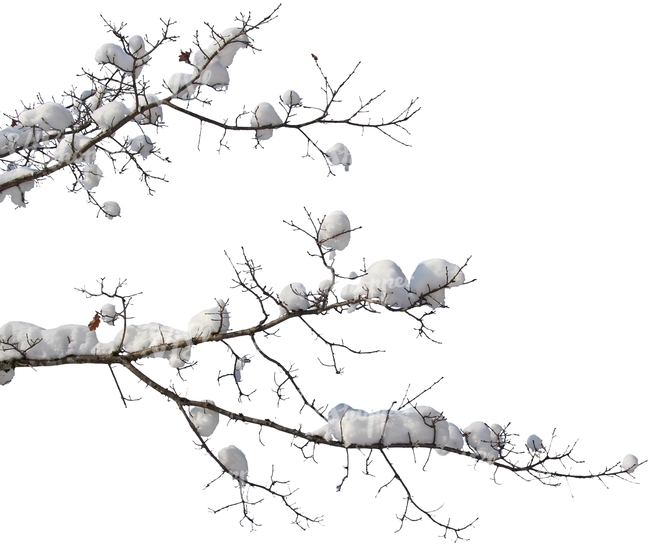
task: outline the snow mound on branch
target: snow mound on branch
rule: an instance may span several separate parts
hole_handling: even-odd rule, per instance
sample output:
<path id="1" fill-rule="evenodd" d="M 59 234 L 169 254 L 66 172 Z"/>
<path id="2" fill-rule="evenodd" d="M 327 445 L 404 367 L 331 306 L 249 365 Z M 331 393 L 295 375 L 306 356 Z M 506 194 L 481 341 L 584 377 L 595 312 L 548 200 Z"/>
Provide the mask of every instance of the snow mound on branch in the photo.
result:
<path id="1" fill-rule="evenodd" d="M 108 201 L 102 204 L 102 209 L 104 212 L 106 217 L 110 220 L 116 217 L 120 217 L 121 209 L 118 203 L 113 201 Z"/>
<path id="2" fill-rule="evenodd" d="M 95 61 L 99 64 L 109 64 L 114 66 L 125 72 L 131 72 L 133 69 L 133 57 L 126 53 L 122 47 L 113 43 L 107 43 L 99 47 L 95 54 Z"/>
<path id="3" fill-rule="evenodd" d="M 77 134 L 75 135 L 68 135 L 63 138 L 55 150 L 53 155 L 56 160 L 61 163 L 76 163 L 83 162 L 91 164 L 95 163 L 96 155 L 96 149 L 94 145 L 87 149 L 80 155 L 78 151 L 92 139 L 82 135 Z"/>
<path id="4" fill-rule="evenodd" d="M 347 447 L 351 445 L 363 446 L 381 444 L 385 446 L 400 444 L 416 445 L 433 444 L 441 448 L 449 442 L 449 430 L 447 421 L 441 413 L 428 406 L 417 406 L 402 410 L 382 410 L 370 413 L 363 410 L 355 409 L 348 405 L 343 403 L 334 407 L 328 414 L 328 424 L 313 434 L 322 436 L 329 440 L 336 440 L 341 442 Z"/>
<path id="5" fill-rule="evenodd" d="M 337 143 L 329 149 L 326 153 L 330 162 L 334 166 L 339 165 L 343 165 L 347 173 L 351 164 L 352 160 L 350 152 L 346 146 L 341 143 Z"/>
<path id="6" fill-rule="evenodd" d="M 462 285 L 465 281 L 465 277 L 459 266 L 451 263 L 443 259 L 434 258 L 419 263 L 411 277 L 410 286 L 410 290 L 419 299 L 424 299 L 424 302 L 434 309 L 444 305 L 445 301 L 445 289 L 442 287 L 452 287 Z"/>
<path id="7" fill-rule="evenodd" d="M 92 113 L 92 117 L 96 124 L 103 130 L 107 130 L 113 127 L 130 114 L 130 110 L 124 103 L 117 101 L 106 104 L 98 108 Z"/>
<path id="8" fill-rule="evenodd" d="M 281 99 L 283 103 L 287 106 L 292 107 L 301 105 L 301 98 L 297 92 L 291 89 L 288 89 L 282 94 Z"/>
<path id="9" fill-rule="evenodd" d="M 130 53 L 125 52 L 120 45 L 112 43 L 107 43 L 98 48 L 95 54 L 95 61 L 99 64 L 110 64 L 125 72 L 133 73 L 137 78 L 140 74 L 145 64 L 149 61 L 150 57 L 146 52 L 144 39 L 138 35 L 134 35 L 129 39 L 128 46 Z"/>
<path id="10" fill-rule="evenodd" d="M 11 382 L 13 379 L 15 375 L 15 370 L 16 369 L 13 368 L 6 370 L 0 370 L 0 385 L 5 385 Z"/>
<path id="11" fill-rule="evenodd" d="M 247 47 L 250 43 L 250 39 L 241 27 L 232 27 L 225 30 L 220 34 L 216 38 L 209 46 L 201 51 L 196 52 L 194 56 L 194 64 L 199 68 L 204 67 L 210 58 L 219 62 L 222 67 L 227 68 L 232 64 L 235 55 L 239 50 Z"/>
<path id="12" fill-rule="evenodd" d="M 199 434 L 203 437 L 208 437 L 214 432 L 219 422 L 219 413 L 202 407 L 195 406 L 190 409 L 190 418 L 193 424 L 196 428 Z M 209 403 L 214 405 L 214 401 L 206 399 L 205 402 Z"/>
<path id="13" fill-rule="evenodd" d="M 91 190 L 97 187 L 103 175 L 102 170 L 95 164 L 87 164 L 81 169 L 82 173 L 81 183 L 86 190 Z"/>
<path id="14" fill-rule="evenodd" d="M 344 212 L 340 211 L 333 211 L 325 217 L 318 232 L 318 243 L 326 248 L 342 251 L 349 245 L 351 233 L 350 234 L 351 227 L 350 220 Z"/>
<path id="15" fill-rule="evenodd" d="M 16 187 L 6 189 L 0 193 L 0 204 L 6 196 L 9 196 L 12 202 L 18 207 L 25 207 L 25 193 L 32 189 L 35 184 L 34 180 L 28 180 L 20 184 Z M 12 181 L 35 172 L 33 169 L 26 167 L 19 167 L 8 171 L 0 172 L 0 184 Z"/>
<path id="16" fill-rule="evenodd" d="M 27 146 L 31 143 L 40 142 L 44 137 L 43 131 L 34 127 L 16 127 L 14 128 L 8 127 L 0 131 L 0 154 L 13 153 L 16 149 Z"/>
<path id="17" fill-rule="evenodd" d="M 621 469 L 626 472 L 631 473 L 638 467 L 638 458 L 632 454 L 626 455 L 621 463 Z"/>
<path id="18" fill-rule="evenodd" d="M 248 464 L 244 453 L 234 445 L 229 446 L 221 449 L 217 455 L 218 459 L 233 477 L 239 480 L 240 484 L 247 479 L 248 471 Z"/>
<path id="19" fill-rule="evenodd" d="M 116 313 L 115 306 L 111 303 L 105 303 L 100 310 L 100 314 L 102 321 L 109 325 L 114 325 L 116 320 L 119 316 Z"/>
<path id="20" fill-rule="evenodd" d="M 196 84 L 188 84 L 194 78 L 195 74 L 180 73 L 176 73 L 171 76 L 167 82 L 167 85 L 170 91 L 178 98 L 184 100 L 191 100 L 196 94 L 197 88 Z"/>
<path id="21" fill-rule="evenodd" d="M 204 338 L 214 334 L 218 334 L 227 332 L 229 328 L 229 314 L 226 308 L 226 304 L 222 299 L 217 299 L 217 306 L 202 311 L 192 317 L 189 322 L 188 331 L 191 338 Z"/>
<path id="22" fill-rule="evenodd" d="M 148 136 L 143 134 L 136 137 L 130 140 L 129 145 L 130 150 L 142 156 L 143 159 L 145 159 L 150 155 L 154 148 L 154 143 Z"/>
<path id="23" fill-rule="evenodd" d="M 287 313 L 287 308 L 289 312 L 307 310 L 311 304 L 307 297 L 307 291 L 303 284 L 298 282 L 294 282 L 286 286 L 280 293 L 279 298 L 281 303 L 285 305 L 280 307 L 281 314 L 283 315 Z"/>
<path id="24" fill-rule="evenodd" d="M 408 283 L 400 267 L 394 262 L 390 260 L 381 260 L 374 263 L 369 267 L 365 276 L 361 277 L 359 282 L 355 285 L 347 285 L 342 289 L 341 296 L 344 300 L 351 300 L 361 297 L 366 297 L 377 301 L 386 306 L 396 308 L 407 308 L 410 304 Z"/>
<path id="25" fill-rule="evenodd" d="M 160 101 L 156 95 L 147 93 L 142 97 L 139 98 L 139 104 L 140 108 L 152 105 L 157 105 L 147 109 L 142 113 L 138 114 L 135 118 L 135 120 L 138 124 L 143 125 L 151 124 L 156 125 L 163 122 L 163 110 L 161 105 L 160 107 Z M 135 102 L 132 109 L 136 108 Z"/>
<path id="26" fill-rule="evenodd" d="M 283 122 L 271 104 L 267 102 L 261 102 L 254 110 L 251 117 L 250 122 L 251 127 L 280 126 Z M 273 134 L 273 129 L 261 129 L 255 132 L 257 140 L 267 140 L 271 138 Z"/>
<path id="27" fill-rule="evenodd" d="M 20 114 L 18 119 L 23 126 L 37 126 L 44 130 L 51 130 L 62 131 L 74 123 L 74 119 L 72 113 L 62 105 L 54 102 L 49 102 L 29 110 L 26 110 Z"/>
<path id="28" fill-rule="evenodd" d="M 122 347 L 124 351 L 131 353 L 155 347 L 164 344 L 171 344 L 188 341 L 190 338 L 188 333 L 159 323 L 152 322 L 147 324 L 127 326 Z M 168 360 L 170 365 L 174 368 L 181 368 L 188 364 L 191 357 L 191 346 L 186 346 L 173 348 L 159 352 L 155 352 L 148 356 L 152 358 L 163 358 Z M 122 339 L 122 330 L 115 336 L 115 343 L 119 344 Z"/>
<path id="29" fill-rule="evenodd" d="M 221 90 L 226 89 L 230 81 L 229 73 L 218 59 L 212 61 L 202 70 L 197 83 L 211 87 L 216 90 Z"/>
<path id="30" fill-rule="evenodd" d="M 117 348 L 115 342 L 99 343 L 95 331 L 90 331 L 86 325 L 65 325 L 50 329 L 45 329 L 32 324 L 21 322 L 11 322 L 0 327 L 0 361 L 23 358 L 40 360 L 45 359 L 59 359 L 71 355 L 109 354 Z"/>
<path id="31" fill-rule="evenodd" d="M 538 452 L 544 450 L 543 442 L 542 442 L 541 438 L 534 434 L 529 436 L 526 442 L 526 446 L 530 452 Z"/>
<path id="32" fill-rule="evenodd" d="M 461 450 L 464 446 L 465 440 L 461 431 L 454 423 L 448 422 L 449 438 L 444 448 L 451 448 L 457 450 Z M 445 456 L 449 454 L 449 452 L 445 450 L 440 449 L 436 449 L 437 453 L 442 456 Z"/>
<path id="33" fill-rule="evenodd" d="M 494 461 L 500 457 L 500 442 L 499 435 L 494 431 L 484 422 L 477 421 L 464 428 L 464 434 L 466 439 L 467 445 L 475 451 L 483 460 L 490 461 Z"/>

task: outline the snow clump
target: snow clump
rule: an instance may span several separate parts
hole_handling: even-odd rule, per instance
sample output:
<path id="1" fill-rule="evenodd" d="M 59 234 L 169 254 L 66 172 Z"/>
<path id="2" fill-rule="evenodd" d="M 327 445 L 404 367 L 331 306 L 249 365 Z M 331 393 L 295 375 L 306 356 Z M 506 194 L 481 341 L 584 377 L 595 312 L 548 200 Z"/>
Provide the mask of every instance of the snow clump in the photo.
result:
<path id="1" fill-rule="evenodd" d="M 280 293 L 279 298 L 282 304 L 280 308 L 282 316 L 288 312 L 307 310 L 311 304 L 307 297 L 307 291 L 303 284 L 298 282 L 294 282 L 286 286 Z"/>
<path id="2" fill-rule="evenodd" d="M 271 104 L 267 102 L 262 102 L 253 111 L 250 121 L 251 127 L 280 126 L 283 122 Z M 271 138 L 273 134 L 273 129 L 260 129 L 255 132 L 257 140 L 267 140 Z"/>
<path id="3" fill-rule="evenodd" d="M 441 287 L 452 287 L 462 285 L 465 281 L 465 277 L 459 266 L 442 259 L 434 258 L 419 263 L 411 277 L 410 286 L 410 290 L 419 299 L 424 299 L 424 302 L 434 309 L 444 305 L 445 301 L 445 289 Z"/>
<path id="4" fill-rule="evenodd" d="M 0 370 L 0 385 L 5 385 L 11 382 L 13 379 L 15 375 L 15 368 L 11 368 L 7 370 Z"/>
<path id="5" fill-rule="evenodd" d="M 81 172 L 82 172 L 81 183 L 86 190 L 91 190 L 98 186 L 103 174 L 102 170 L 95 164 L 87 164 L 82 167 Z"/>
<path id="6" fill-rule="evenodd" d="M 145 94 L 144 96 L 139 98 L 139 104 L 140 108 L 146 107 L 150 105 L 157 105 L 147 109 L 142 113 L 138 114 L 135 118 L 136 122 L 141 125 L 153 124 L 154 125 L 162 123 L 163 117 L 163 109 L 157 96 L 153 94 Z M 137 105 L 133 104 L 133 109 L 135 109 Z"/>
<path id="7" fill-rule="evenodd" d="M 530 452 L 538 452 L 544 450 L 544 447 L 541 438 L 534 434 L 529 436 L 526 442 L 526 446 Z"/>
<path id="8" fill-rule="evenodd" d="M 292 107 L 301 105 L 301 98 L 297 92 L 293 90 L 289 89 L 282 94 L 281 99 L 283 103 L 287 106 Z"/>
<path id="9" fill-rule="evenodd" d="M 199 434 L 203 437 L 208 437 L 214 432 L 219 422 L 219 413 L 203 407 L 194 406 L 190 410 L 190 418 L 193 424 L 196 428 Z M 214 401 L 206 399 L 205 402 L 209 403 L 214 405 Z"/>
<path id="10" fill-rule="evenodd" d="M 143 134 L 136 137 L 130 140 L 130 150 L 137 154 L 141 155 L 144 160 L 150 155 L 154 148 L 154 143 L 148 136 Z"/>
<path id="11" fill-rule="evenodd" d="M 345 300 L 351 300 L 361 297 L 365 297 L 376 300 L 387 307 L 400 308 L 407 308 L 410 304 L 408 289 L 408 283 L 400 267 L 394 262 L 390 260 L 381 260 L 372 264 L 368 269 L 365 276 L 361 277 L 359 282 L 355 285 L 348 285 L 342 288 L 341 297 Z"/>
<path id="12" fill-rule="evenodd" d="M 99 64 L 110 64 L 125 72 L 133 72 L 136 77 L 139 76 L 145 64 L 149 61 L 150 57 L 146 52 L 145 47 L 145 42 L 141 36 L 135 35 L 129 39 L 128 48 L 131 54 L 125 52 L 121 46 L 113 43 L 107 43 L 98 48 L 95 54 L 95 61 Z"/>
<path id="13" fill-rule="evenodd" d="M 240 485 L 247 479 L 248 471 L 248 464 L 244 453 L 234 445 L 229 446 L 221 449 L 217 455 L 218 459 L 233 477 L 239 480 Z"/>
<path id="14" fill-rule="evenodd" d="M 35 183 L 34 180 L 29 180 L 21 183 L 17 186 L 5 189 L 4 191 L 0 192 L 0 204 L 6 196 L 9 196 L 12 202 L 18 207 L 26 207 L 25 194 L 34 187 Z M 26 167 L 19 167 L 8 171 L 0 172 L 0 184 L 8 182 L 22 177 L 34 173 L 33 169 Z"/>
<path id="15" fill-rule="evenodd" d="M 326 248 L 341 251 L 347 247 L 350 241 L 351 231 L 351 225 L 349 219 L 345 213 L 341 211 L 333 211 L 325 217 L 318 231 L 318 243 Z"/>
<path id="16" fill-rule="evenodd" d="M 63 138 L 55 150 L 53 155 L 56 160 L 61 163 L 78 163 L 82 162 L 91 164 L 95 162 L 96 156 L 96 149 L 94 145 L 90 147 L 79 155 L 79 150 L 91 140 L 90 138 L 79 134 L 75 135 L 68 135 Z"/>
<path id="17" fill-rule="evenodd" d="M 337 143 L 329 149 L 326 153 L 332 166 L 340 165 L 344 166 L 346 172 L 348 171 L 351 164 L 352 160 L 350 152 L 346 146 L 341 143 Z"/>
<path id="18" fill-rule="evenodd" d="M 108 219 L 111 220 L 116 217 L 120 217 L 121 209 L 118 203 L 114 201 L 107 201 L 102 205 L 102 209 Z"/>
<path id="19" fill-rule="evenodd" d="M 175 73 L 168 79 L 167 85 L 170 91 L 178 98 L 184 100 L 190 100 L 196 95 L 197 89 L 197 85 L 188 83 L 193 79 L 195 75 L 184 73 Z"/>
<path id="20" fill-rule="evenodd" d="M 95 110 L 92 114 L 93 119 L 100 129 L 107 130 L 113 127 L 125 118 L 130 114 L 130 110 L 123 102 L 115 101 L 104 105 Z"/>
<path id="21" fill-rule="evenodd" d="M 347 447 L 351 445 L 363 446 L 381 444 L 388 446 L 399 444 L 434 444 L 442 449 L 449 442 L 449 434 L 448 423 L 442 414 L 429 406 L 418 406 L 400 410 L 383 410 L 372 412 L 355 409 L 343 403 L 332 408 L 328 414 L 328 424 L 313 433 L 329 440 L 333 439 L 341 442 Z"/>
<path id="22" fill-rule="evenodd" d="M 187 342 L 189 337 L 188 333 L 159 323 L 152 322 L 140 325 L 129 325 L 126 330 L 122 347 L 123 350 L 130 353 L 145 350 L 164 344 L 183 342 Z M 183 346 L 168 350 L 152 353 L 147 357 L 156 358 L 163 358 L 168 360 L 170 366 L 177 369 L 186 366 L 191 357 L 191 346 Z M 115 336 L 115 342 L 118 343 L 122 340 L 122 331 Z"/>
<path id="23" fill-rule="evenodd" d="M 109 325 L 114 325 L 117 318 L 119 317 L 116 312 L 115 306 L 111 303 L 105 303 L 100 310 L 100 314 L 102 321 Z"/>
<path id="24" fill-rule="evenodd" d="M 225 68 L 229 67 L 233 62 L 235 54 L 241 49 L 248 47 L 251 39 L 244 33 L 242 28 L 238 27 L 232 27 L 225 30 L 207 47 L 195 53 L 194 58 L 194 66 L 203 67 L 212 56 L 212 61 L 217 61 Z M 215 52 L 218 55 L 214 56 Z"/>
<path id="25" fill-rule="evenodd" d="M 621 469 L 626 472 L 631 473 L 638 467 L 638 458 L 632 454 L 627 454 L 624 458 L 621 464 Z"/>
<path id="26" fill-rule="evenodd" d="M 37 126 L 44 130 L 51 130 L 62 131 L 74 123 L 73 114 L 62 105 L 54 102 L 48 102 L 29 110 L 26 110 L 19 115 L 18 120 L 24 126 Z"/>
<path id="27" fill-rule="evenodd" d="M 473 449 L 482 459 L 490 462 L 500 458 L 500 439 L 498 434 L 484 422 L 477 421 L 464 428 L 464 434 L 468 446 Z"/>
<path id="28" fill-rule="evenodd" d="M 460 450 L 463 448 L 465 440 L 461 431 L 454 423 L 448 422 L 449 438 L 444 448 L 451 448 L 456 450 Z M 449 452 L 445 450 L 440 449 L 436 449 L 437 453 L 442 456 L 445 456 L 449 454 Z"/>
<path id="29" fill-rule="evenodd" d="M 192 339 L 199 338 L 204 338 L 213 334 L 218 334 L 227 332 L 230 326 L 229 319 L 229 314 L 226 308 L 226 303 L 222 300 L 218 298 L 216 307 L 209 308 L 198 313 L 191 318 L 188 325 L 188 330 L 189 334 Z"/>

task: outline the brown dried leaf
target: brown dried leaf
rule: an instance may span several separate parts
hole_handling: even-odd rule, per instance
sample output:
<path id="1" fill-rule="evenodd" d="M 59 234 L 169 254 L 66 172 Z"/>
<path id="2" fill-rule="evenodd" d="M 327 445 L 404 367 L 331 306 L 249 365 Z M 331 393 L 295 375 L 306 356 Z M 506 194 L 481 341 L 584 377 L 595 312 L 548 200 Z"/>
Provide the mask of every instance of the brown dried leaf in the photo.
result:
<path id="1" fill-rule="evenodd" d="M 190 61 L 191 49 L 188 51 L 182 51 L 181 49 L 181 53 L 179 56 L 179 62 L 184 62 L 190 64 Z"/>
<path id="2" fill-rule="evenodd" d="M 98 327 L 100 323 L 100 316 L 97 312 L 91 321 L 88 325 L 88 327 L 90 331 L 95 331 Z"/>
<path id="3" fill-rule="evenodd" d="M 317 62 L 318 61 L 318 57 L 314 54 L 312 53 L 311 55 L 314 60 L 315 61 Z"/>

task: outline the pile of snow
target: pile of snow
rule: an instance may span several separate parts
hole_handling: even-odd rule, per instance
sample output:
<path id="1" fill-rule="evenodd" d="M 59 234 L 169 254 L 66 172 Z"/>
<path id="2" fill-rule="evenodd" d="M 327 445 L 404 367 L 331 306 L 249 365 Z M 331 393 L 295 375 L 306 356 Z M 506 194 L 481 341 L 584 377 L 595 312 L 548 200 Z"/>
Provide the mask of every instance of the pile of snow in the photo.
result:
<path id="1" fill-rule="evenodd" d="M 217 455 L 217 458 L 233 477 L 239 480 L 240 484 L 247 479 L 248 471 L 248 464 L 244 453 L 234 445 L 231 445 L 220 450 Z"/>
<path id="2" fill-rule="evenodd" d="M 325 217 L 318 232 L 318 243 L 326 248 L 341 251 L 349 245 L 351 233 L 350 234 L 351 227 L 350 220 L 344 212 L 340 211 L 333 211 Z"/>
<path id="3" fill-rule="evenodd" d="M 23 322 L 11 322 L 0 327 L 0 361 L 23 358 L 32 359 L 58 359 L 71 355 L 108 354 L 116 349 L 116 342 L 100 343 L 97 338 L 95 331 L 90 331 L 86 325 L 65 325 L 50 329 L 45 329 L 35 325 Z"/>
<path id="4" fill-rule="evenodd" d="M 464 428 L 464 435 L 468 446 L 476 452 L 483 460 L 490 461 L 494 461 L 499 458 L 503 444 L 501 435 L 503 428 L 497 424 L 490 426 L 483 422 L 477 421 Z"/>
<path id="5" fill-rule="evenodd" d="M 187 100 L 194 98 L 198 89 L 197 85 L 195 83 L 189 84 L 196 75 L 194 74 L 180 73 L 176 73 L 171 76 L 167 82 L 167 85 L 172 94 L 180 99 Z"/>
<path id="6" fill-rule="evenodd" d="M 632 454 L 626 455 L 621 463 L 621 469 L 626 472 L 631 473 L 638 467 L 638 458 Z"/>
<path id="7" fill-rule="evenodd" d="M 425 304 L 434 309 L 444 305 L 444 287 L 454 287 L 464 283 L 465 277 L 459 266 L 442 259 L 430 259 L 420 263 L 416 268 L 409 284 L 403 272 L 397 264 L 390 260 L 381 260 L 372 264 L 356 284 L 344 286 L 341 292 L 341 297 L 345 300 L 353 300 L 360 297 L 370 298 L 386 306 L 400 309 L 415 305 Z"/>
<path id="8" fill-rule="evenodd" d="M 110 64 L 125 72 L 133 73 L 138 78 L 144 66 L 148 61 L 150 57 L 146 52 L 144 39 L 141 36 L 135 35 L 129 39 L 128 45 L 129 55 L 120 45 L 112 43 L 107 43 L 98 48 L 95 54 L 95 61 L 99 64 Z"/>
<path id="9" fill-rule="evenodd" d="M 241 49 L 248 47 L 250 40 L 247 34 L 243 32 L 243 28 L 232 27 L 225 30 L 207 47 L 195 53 L 194 58 L 194 64 L 200 69 L 204 67 L 210 58 L 212 58 L 212 62 L 217 61 L 224 67 L 228 67 L 232 64 L 235 54 Z"/>
<path id="10" fill-rule="evenodd" d="M 267 102 L 262 102 L 254 109 L 250 121 L 251 128 L 252 127 L 280 126 L 283 122 L 271 104 Z M 260 129 L 255 132 L 257 140 L 267 140 L 271 138 L 273 134 L 273 129 Z"/>
<path id="11" fill-rule="evenodd" d="M 135 153 L 141 155 L 144 160 L 150 155 L 154 148 L 154 143 L 148 136 L 143 134 L 136 137 L 130 140 L 129 145 L 130 150 Z"/>
<path id="12" fill-rule="evenodd" d="M 43 130 L 33 127 L 8 127 L 0 131 L 0 154 L 5 154 L 12 153 L 17 149 L 26 147 L 33 143 L 37 143 L 47 137 Z"/>
<path id="13" fill-rule="evenodd" d="M 462 285 L 465 281 L 465 277 L 459 266 L 442 259 L 435 258 L 420 262 L 416 268 L 411 278 L 410 285 L 410 290 L 419 299 L 423 299 L 425 303 L 434 309 L 443 305 L 445 301 L 445 289 L 441 287 L 452 287 Z"/>
<path id="14" fill-rule="evenodd" d="M 226 308 L 226 304 L 222 299 L 217 299 L 217 306 L 202 311 L 192 317 L 189 322 L 188 327 L 189 336 L 193 339 L 199 339 L 207 337 L 213 334 L 218 334 L 227 332 L 230 326 L 229 319 L 229 314 Z"/>
<path id="15" fill-rule="evenodd" d="M 460 450 L 464 448 L 465 439 L 461 431 L 454 423 L 448 422 L 449 438 L 444 448 L 451 448 L 456 450 Z M 449 454 L 449 452 L 445 450 L 440 449 L 436 449 L 436 452 L 440 455 L 445 456 Z"/>
<path id="16" fill-rule="evenodd" d="M 56 160 L 61 163 L 76 163 L 83 162 L 91 164 L 95 162 L 96 154 L 96 149 L 94 145 L 90 147 L 81 154 L 78 153 L 91 139 L 90 138 L 79 134 L 68 135 L 63 138 L 55 150 L 53 155 Z"/>
<path id="17" fill-rule="evenodd" d="M 184 342 L 190 339 L 188 333 L 159 323 L 152 322 L 147 324 L 127 326 L 122 347 L 124 351 L 131 353 L 155 347 L 164 344 Z M 160 352 L 153 353 L 148 357 L 155 358 L 163 358 L 168 360 L 170 365 L 174 368 L 181 368 L 187 365 L 191 357 L 191 348 L 189 345 Z M 122 330 L 115 336 L 115 342 L 119 343 L 122 338 Z"/>
<path id="18" fill-rule="evenodd" d="M 294 282 L 286 286 L 280 293 L 279 297 L 281 304 L 280 309 L 282 316 L 288 312 L 292 312 L 306 310 L 311 306 L 311 303 L 307 297 L 307 291 L 303 284 L 298 282 Z"/>
<path id="19" fill-rule="evenodd" d="M 116 217 L 120 217 L 121 209 L 118 203 L 114 201 L 108 201 L 103 203 L 102 209 L 108 219 L 111 220 Z"/>
<path id="20" fill-rule="evenodd" d="M 334 166 L 339 165 L 343 165 L 347 172 L 352 162 L 351 154 L 347 147 L 341 143 L 337 143 L 329 149 L 326 153 L 330 162 Z"/>
<path id="21" fill-rule="evenodd" d="M 105 303 L 100 310 L 100 314 L 102 321 L 109 325 L 114 325 L 117 318 L 119 317 L 116 312 L 115 306 L 111 303 Z"/>
<path id="22" fill-rule="evenodd" d="M 123 103 L 118 101 L 114 101 L 106 104 L 98 108 L 92 113 L 92 117 L 96 124 L 103 130 L 107 130 L 113 127 L 129 115 L 131 110 Z"/>
<path id="23" fill-rule="evenodd" d="M 142 113 L 138 114 L 135 118 L 135 121 L 139 124 L 143 125 L 150 124 L 156 125 L 163 122 L 163 109 L 157 96 L 153 94 L 145 94 L 144 96 L 139 98 L 139 104 L 140 108 L 150 105 L 157 105 L 147 109 Z M 134 104 L 133 109 L 137 106 Z"/>
<path id="24" fill-rule="evenodd" d="M 216 90 L 222 90 L 228 87 L 230 80 L 228 71 L 217 58 L 208 64 L 201 72 L 197 83 L 211 87 Z"/>
<path id="25" fill-rule="evenodd" d="M 534 434 L 529 436 L 527 440 L 526 445 L 529 451 L 535 453 L 544 450 L 543 442 L 542 442 L 541 438 Z"/>
<path id="26" fill-rule="evenodd" d="M 25 194 L 34 187 L 35 183 L 34 180 L 29 180 L 21 183 L 17 186 L 6 189 L 0 193 L 0 204 L 6 196 L 9 196 L 12 202 L 18 207 L 26 207 Z M 33 169 L 26 167 L 18 167 L 8 171 L 0 172 L 0 184 L 11 182 L 24 176 L 33 174 L 35 172 Z"/>
<path id="27" fill-rule="evenodd" d="M 51 130 L 62 131 L 72 125 L 74 121 L 72 113 L 62 105 L 54 102 L 48 102 L 32 109 L 23 111 L 18 118 L 19 122 L 24 126 L 37 126 L 44 130 Z"/>
<path id="28" fill-rule="evenodd" d="M 208 437 L 214 432 L 219 422 L 219 413 L 202 407 L 195 406 L 190 409 L 190 418 L 193 424 L 196 428 L 199 434 L 203 437 Z M 214 401 L 206 399 L 205 402 L 209 403 L 214 405 Z"/>
<path id="29" fill-rule="evenodd" d="M 95 164 L 87 164 L 82 167 L 81 172 L 82 172 L 81 183 L 85 189 L 89 191 L 97 187 L 103 175 L 102 170 Z"/>
<path id="30" fill-rule="evenodd" d="M 301 98 L 297 92 L 291 89 L 288 89 L 282 94 L 281 99 L 283 103 L 287 106 L 291 107 L 300 106 L 301 104 Z"/>
<path id="31" fill-rule="evenodd" d="M 15 370 L 16 369 L 13 368 L 6 370 L 0 370 L 0 385 L 5 385 L 11 382 L 13 379 L 15 375 Z"/>
<path id="32" fill-rule="evenodd" d="M 370 413 L 363 410 L 355 409 L 346 404 L 339 404 L 328 412 L 328 424 L 312 433 L 323 437 L 327 440 L 334 440 L 342 442 L 346 447 L 353 445 L 363 446 L 381 444 L 388 446 L 398 444 L 434 444 L 442 448 L 446 446 L 449 441 L 449 430 L 447 421 L 441 413 L 428 406 L 418 406 L 402 410 L 382 410 Z"/>
<path id="33" fill-rule="evenodd" d="M 366 297 L 375 300 L 388 307 L 399 308 L 407 308 L 410 304 L 407 280 L 399 266 L 391 260 L 381 260 L 372 264 L 364 275 L 356 285 L 346 285 L 341 292 L 341 298 L 345 300 L 353 300 L 359 297 Z"/>

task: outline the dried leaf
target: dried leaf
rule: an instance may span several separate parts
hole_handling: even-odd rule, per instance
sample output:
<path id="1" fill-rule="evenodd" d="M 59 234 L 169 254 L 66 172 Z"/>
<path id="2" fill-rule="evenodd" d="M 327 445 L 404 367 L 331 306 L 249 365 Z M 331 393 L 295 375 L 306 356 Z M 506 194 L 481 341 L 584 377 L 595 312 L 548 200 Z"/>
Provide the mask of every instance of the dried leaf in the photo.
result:
<path id="1" fill-rule="evenodd" d="M 179 62 L 184 62 L 190 64 L 190 61 L 191 49 L 188 51 L 182 51 L 181 49 L 181 53 L 179 56 Z"/>
<path id="2" fill-rule="evenodd" d="M 97 312 L 91 321 L 88 325 L 88 327 L 90 331 L 95 331 L 98 327 L 100 323 L 100 316 Z"/>
<path id="3" fill-rule="evenodd" d="M 12 119 L 11 122 L 11 127 L 16 127 L 18 125 L 18 121 L 16 119 Z"/>
<path id="4" fill-rule="evenodd" d="M 311 55 L 314 60 L 315 61 L 317 62 L 318 61 L 318 57 L 314 54 L 312 53 Z"/>

